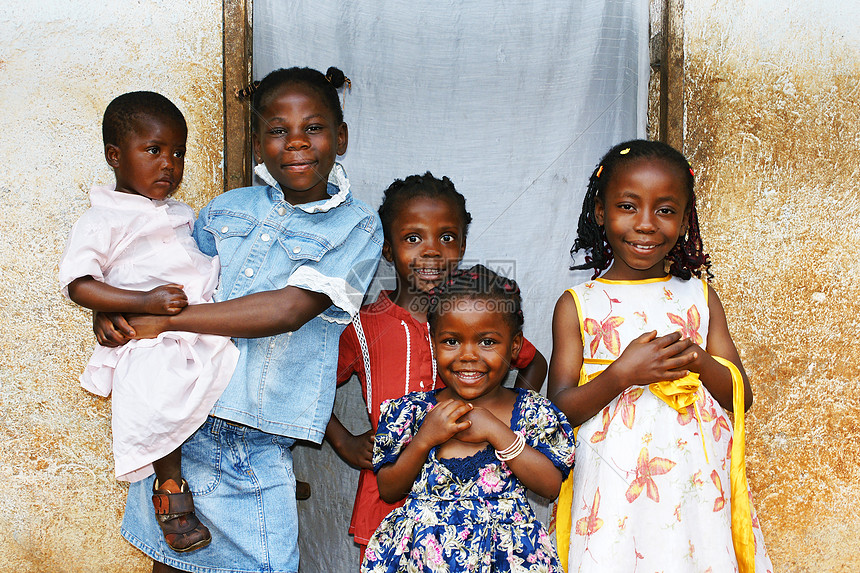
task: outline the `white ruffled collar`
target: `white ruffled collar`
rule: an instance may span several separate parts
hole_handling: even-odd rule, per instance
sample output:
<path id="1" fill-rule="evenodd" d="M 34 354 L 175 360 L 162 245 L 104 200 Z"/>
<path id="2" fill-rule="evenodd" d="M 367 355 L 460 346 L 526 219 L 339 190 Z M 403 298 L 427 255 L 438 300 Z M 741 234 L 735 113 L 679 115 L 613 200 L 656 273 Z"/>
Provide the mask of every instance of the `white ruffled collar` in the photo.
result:
<path id="1" fill-rule="evenodd" d="M 336 194 L 332 195 L 329 199 L 322 201 L 316 201 L 305 204 L 294 205 L 295 208 L 300 209 L 308 213 L 326 212 L 336 207 L 344 202 L 348 198 L 350 185 L 343 167 L 339 162 L 336 162 L 328 177 L 328 183 L 334 185 L 338 190 Z M 268 171 L 264 163 L 260 163 L 254 169 L 257 176 L 268 185 L 276 189 L 281 190 L 280 185 Z"/>

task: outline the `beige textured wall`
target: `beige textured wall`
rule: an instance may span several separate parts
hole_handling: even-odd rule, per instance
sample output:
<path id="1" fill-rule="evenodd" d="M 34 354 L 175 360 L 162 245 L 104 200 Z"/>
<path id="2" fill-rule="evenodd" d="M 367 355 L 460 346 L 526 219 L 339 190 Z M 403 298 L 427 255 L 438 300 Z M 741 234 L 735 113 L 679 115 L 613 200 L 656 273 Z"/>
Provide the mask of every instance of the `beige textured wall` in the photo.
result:
<path id="1" fill-rule="evenodd" d="M 0 4 L 0 115 L 0 238 L 0 429 L 0 572 L 148 571 L 150 565 L 118 535 L 125 490 L 113 480 L 109 441 L 109 404 L 84 392 L 76 382 L 93 344 L 88 314 L 60 297 L 56 280 L 57 262 L 70 226 L 88 205 L 87 192 L 93 183 L 113 180 L 104 160 L 101 141 L 101 115 L 110 99 L 129 90 L 146 89 L 162 92 L 181 108 L 190 126 L 185 178 L 177 196 L 197 208 L 222 190 L 221 2 L 217 0 L 91 2 L 87 0 L 6 0 Z"/>
<path id="2" fill-rule="evenodd" d="M 860 2 L 737 0 L 685 0 L 685 150 L 699 174 L 704 239 L 713 256 L 717 287 L 757 397 L 750 413 L 747 438 L 749 475 L 762 526 L 777 572 L 844 572 L 860 570 L 860 508 L 860 425 L 860 351 L 857 343 L 860 306 L 860 176 Z"/>

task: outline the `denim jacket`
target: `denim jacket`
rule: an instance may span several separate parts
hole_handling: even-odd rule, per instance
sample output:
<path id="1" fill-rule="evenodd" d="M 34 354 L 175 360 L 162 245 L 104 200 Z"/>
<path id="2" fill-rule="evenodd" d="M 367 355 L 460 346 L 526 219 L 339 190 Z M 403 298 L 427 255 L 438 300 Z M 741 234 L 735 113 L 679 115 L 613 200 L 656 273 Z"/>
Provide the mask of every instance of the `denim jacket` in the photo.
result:
<path id="1" fill-rule="evenodd" d="M 270 433 L 321 443 L 332 410 L 340 334 L 358 310 L 378 264 L 383 239 L 379 217 L 369 207 L 349 194 L 349 184 L 342 167 L 336 163 L 328 182 L 329 199 L 294 206 L 285 201 L 279 186 L 264 169 L 258 172 L 270 185 L 231 190 L 214 199 L 200 211 L 193 234 L 205 254 L 221 257 L 221 277 L 215 300 L 227 300 L 258 292 L 294 286 L 328 295 L 334 304 L 295 331 L 264 338 L 234 339 L 240 351 L 240 358 L 230 383 L 212 410 L 212 415 Z"/>

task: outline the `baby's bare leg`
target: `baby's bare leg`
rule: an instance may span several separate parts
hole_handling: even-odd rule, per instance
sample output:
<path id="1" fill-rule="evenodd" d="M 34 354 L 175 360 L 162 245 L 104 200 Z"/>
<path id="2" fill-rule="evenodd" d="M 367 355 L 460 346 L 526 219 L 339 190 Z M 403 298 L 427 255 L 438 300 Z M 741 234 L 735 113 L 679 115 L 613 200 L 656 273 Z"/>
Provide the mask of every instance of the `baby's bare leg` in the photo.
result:
<path id="1" fill-rule="evenodd" d="M 181 446 L 162 458 L 153 462 L 155 473 L 159 484 L 163 484 L 172 478 L 177 484 L 181 484 L 182 477 L 181 472 Z"/>

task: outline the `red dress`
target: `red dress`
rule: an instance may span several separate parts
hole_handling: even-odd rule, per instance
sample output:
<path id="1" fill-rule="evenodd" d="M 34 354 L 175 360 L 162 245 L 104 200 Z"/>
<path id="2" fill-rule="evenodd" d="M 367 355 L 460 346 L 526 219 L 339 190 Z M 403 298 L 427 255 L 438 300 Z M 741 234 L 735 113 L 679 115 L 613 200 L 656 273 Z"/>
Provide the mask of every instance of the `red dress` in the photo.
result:
<path id="1" fill-rule="evenodd" d="M 389 297 L 390 291 L 382 291 L 376 302 L 363 306 L 358 317 L 342 334 L 340 341 L 337 384 L 347 382 L 354 373 L 362 383 L 362 393 L 366 404 L 372 429 L 376 432 L 380 414 L 380 406 L 385 400 L 399 398 L 410 392 L 433 390 L 445 386 L 435 371 L 428 325 L 418 321 L 406 310 L 394 304 Z M 390 505 L 380 498 L 375 474 L 370 469 L 361 469 L 349 532 L 360 545 L 367 545 L 373 533 L 389 512 L 402 505 L 402 501 Z M 523 346 L 512 367 L 518 369 L 528 366 L 535 357 L 536 348 L 525 339 Z M 369 367 L 369 384 L 367 373 Z"/>

